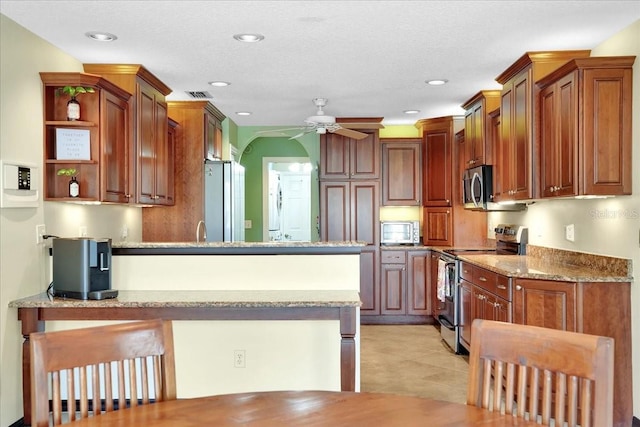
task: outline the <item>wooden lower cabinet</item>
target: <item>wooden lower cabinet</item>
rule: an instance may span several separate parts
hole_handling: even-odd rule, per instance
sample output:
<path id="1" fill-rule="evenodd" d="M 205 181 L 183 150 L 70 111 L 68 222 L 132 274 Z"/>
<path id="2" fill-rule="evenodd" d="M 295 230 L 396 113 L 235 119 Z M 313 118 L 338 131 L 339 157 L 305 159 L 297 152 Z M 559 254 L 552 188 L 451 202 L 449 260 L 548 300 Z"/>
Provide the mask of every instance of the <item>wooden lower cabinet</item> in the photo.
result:
<path id="1" fill-rule="evenodd" d="M 430 261 L 430 252 L 426 250 L 414 249 L 384 249 L 380 249 L 380 270 L 378 291 L 375 295 L 375 281 L 361 278 L 361 298 L 365 309 L 361 308 L 363 324 L 429 324 L 433 322 L 431 302 Z M 364 251 L 360 263 L 364 263 L 366 259 L 365 250 Z M 379 301 L 377 309 L 375 302 Z M 372 284 L 367 286 L 367 282 Z"/>
<path id="2" fill-rule="evenodd" d="M 614 360 L 614 426 L 631 426 L 633 414 L 632 395 L 630 283 L 624 282 L 611 283 L 603 282 L 569 282 L 523 279 L 516 279 L 513 292 L 513 315 L 515 323 L 545 327 L 611 337 L 615 339 Z"/>
<path id="3" fill-rule="evenodd" d="M 431 282 L 429 278 L 430 270 L 430 252 L 421 250 L 414 251 L 410 250 L 407 253 L 407 280 L 408 286 L 407 291 L 407 314 L 412 315 L 429 315 L 432 313 Z"/>
<path id="4" fill-rule="evenodd" d="M 482 319 L 508 322 L 512 322 L 511 282 L 510 278 L 465 262 L 461 262 L 461 303 L 462 307 L 460 328 L 462 345 L 469 351 L 471 344 L 471 325 L 474 319 Z"/>
<path id="5" fill-rule="evenodd" d="M 379 263 L 379 249 L 375 246 L 367 246 L 362 249 L 360 259 L 360 296 L 362 303 L 360 310 L 361 315 L 365 318 L 372 315 L 380 315 L 380 278 L 378 269 Z"/>
<path id="6" fill-rule="evenodd" d="M 514 293 L 514 323 L 551 328 L 561 330 L 576 331 L 576 283 L 538 280 L 517 280 Z"/>
<path id="7" fill-rule="evenodd" d="M 407 273 L 405 264 L 389 264 L 381 263 L 381 299 L 382 301 L 381 314 L 389 314 L 404 315 L 407 311 L 406 303 L 407 291 Z"/>

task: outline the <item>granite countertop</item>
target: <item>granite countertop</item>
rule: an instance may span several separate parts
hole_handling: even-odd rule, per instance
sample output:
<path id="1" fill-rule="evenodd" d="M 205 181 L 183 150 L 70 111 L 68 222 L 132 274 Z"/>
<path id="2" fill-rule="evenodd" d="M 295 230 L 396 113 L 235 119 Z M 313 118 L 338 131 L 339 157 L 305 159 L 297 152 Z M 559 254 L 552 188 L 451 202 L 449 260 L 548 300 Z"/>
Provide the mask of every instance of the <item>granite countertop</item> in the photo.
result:
<path id="1" fill-rule="evenodd" d="M 113 255 L 277 255 L 288 254 L 295 255 L 318 254 L 359 254 L 366 243 L 357 241 L 304 242 L 273 242 L 268 242 L 120 242 L 111 244 Z"/>
<path id="2" fill-rule="evenodd" d="M 609 268 L 601 268 L 597 265 L 577 265 L 559 262 L 540 257 L 536 257 L 528 255 L 503 255 L 483 254 L 473 255 L 459 255 L 458 259 L 465 261 L 494 272 L 511 277 L 520 278 L 578 282 L 629 282 L 634 281 L 628 270 L 626 274 L 622 271 L 613 271 Z"/>
<path id="3" fill-rule="evenodd" d="M 357 307 L 361 305 L 358 291 L 340 290 L 289 290 L 193 291 L 125 291 L 120 290 L 117 298 L 96 301 L 58 298 L 49 299 L 45 292 L 9 302 L 9 307 L 16 308 L 68 307 L 77 308 L 81 307 L 92 308 L 142 308 L 165 307 L 216 308 L 275 308 L 298 307 Z"/>

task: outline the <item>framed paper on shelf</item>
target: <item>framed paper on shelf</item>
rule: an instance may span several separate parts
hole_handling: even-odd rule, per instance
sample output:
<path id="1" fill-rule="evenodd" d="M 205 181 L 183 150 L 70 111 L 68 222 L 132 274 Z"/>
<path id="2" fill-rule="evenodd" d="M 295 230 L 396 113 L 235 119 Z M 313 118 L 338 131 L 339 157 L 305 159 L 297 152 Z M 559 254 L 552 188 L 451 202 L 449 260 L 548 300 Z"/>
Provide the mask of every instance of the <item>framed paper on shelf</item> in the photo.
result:
<path id="1" fill-rule="evenodd" d="M 91 160 L 90 143 L 90 131 L 86 129 L 76 129 L 56 128 L 56 160 Z"/>

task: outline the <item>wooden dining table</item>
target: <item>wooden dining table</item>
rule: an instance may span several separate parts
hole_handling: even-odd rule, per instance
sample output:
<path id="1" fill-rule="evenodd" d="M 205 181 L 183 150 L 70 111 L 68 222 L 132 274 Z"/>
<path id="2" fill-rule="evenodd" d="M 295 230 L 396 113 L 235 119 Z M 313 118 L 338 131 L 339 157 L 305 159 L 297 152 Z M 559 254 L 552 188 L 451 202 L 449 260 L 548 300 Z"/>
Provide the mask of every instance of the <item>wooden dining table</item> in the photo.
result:
<path id="1" fill-rule="evenodd" d="M 495 427 L 514 426 L 535 426 L 533 422 L 520 419 L 468 405 L 418 397 L 380 393 L 338 392 L 326 391 L 273 391 L 220 395 L 160 402 L 97 415 L 70 423 L 68 427 L 104 427 L 143 426 L 147 427 L 236 426 L 268 427 L 297 426 L 312 427 L 316 426 L 383 427 L 402 427 L 417 426 L 440 427 L 491 426 Z"/>

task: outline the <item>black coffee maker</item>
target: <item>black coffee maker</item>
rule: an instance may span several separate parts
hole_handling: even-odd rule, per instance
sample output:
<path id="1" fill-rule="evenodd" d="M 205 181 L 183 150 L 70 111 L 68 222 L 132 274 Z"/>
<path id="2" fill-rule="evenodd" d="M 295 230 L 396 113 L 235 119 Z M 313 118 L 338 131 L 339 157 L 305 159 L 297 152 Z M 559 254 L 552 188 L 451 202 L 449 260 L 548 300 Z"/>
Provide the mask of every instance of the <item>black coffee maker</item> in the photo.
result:
<path id="1" fill-rule="evenodd" d="M 113 298 L 117 296 L 117 291 L 111 289 L 111 239 L 75 238 L 55 238 L 52 246 L 53 260 L 53 284 L 54 296 L 59 297 L 85 300 L 90 299 L 97 299 Z"/>

